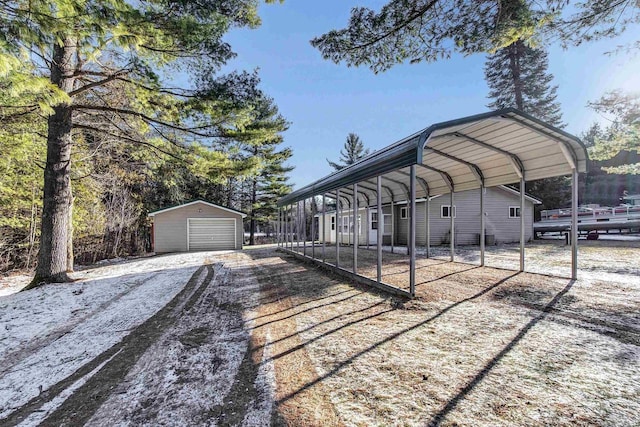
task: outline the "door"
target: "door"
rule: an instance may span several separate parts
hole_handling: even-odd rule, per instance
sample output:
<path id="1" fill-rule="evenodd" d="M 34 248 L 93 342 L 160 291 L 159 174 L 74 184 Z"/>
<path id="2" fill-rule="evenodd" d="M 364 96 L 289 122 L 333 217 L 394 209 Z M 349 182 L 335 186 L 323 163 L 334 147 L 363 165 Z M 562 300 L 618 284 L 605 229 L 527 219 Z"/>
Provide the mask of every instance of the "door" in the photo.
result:
<path id="1" fill-rule="evenodd" d="M 236 220 L 233 218 L 189 218 L 187 221 L 187 247 L 188 251 L 223 250 L 232 250 L 236 248 Z"/>
<path id="2" fill-rule="evenodd" d="M 376 209 L 369 209 L 369 222 L 368 220 L 369 228 L 369 243 L 373 245 L 373 244 L 377 244 L 377 239 L 378 227 L 383 225 L 378 221 L 378 213 Z"/>

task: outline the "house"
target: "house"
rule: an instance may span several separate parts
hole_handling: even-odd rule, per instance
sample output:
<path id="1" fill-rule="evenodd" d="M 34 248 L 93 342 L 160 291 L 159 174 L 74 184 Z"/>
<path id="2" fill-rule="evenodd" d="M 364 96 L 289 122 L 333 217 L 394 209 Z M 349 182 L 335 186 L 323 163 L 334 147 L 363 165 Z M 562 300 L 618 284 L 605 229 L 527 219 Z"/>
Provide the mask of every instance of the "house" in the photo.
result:
<path id="1" fill-rule="evenodd" d="M 242 249 L 243 241 L 243 219 L 248 215 L 232 209 L 201 200 L 191 202 L 163 209 L 149 213 L 148 216 L 153 219 L 152 232 L 152 244 L 155 253 Z"/>
<path id="2" fill-rule="evenodd" d="M 520 192 L 506 186 L 498 186 L 485 189 L 486 244 L 519 242 L 520 237 Z M 479 190 L 467 190 L 455 194 L 453 213 L 455 220 L 455 244 L 465 245 L 479 244 L 478 230 L 480 229 Z M 407 201 L 394 202 L 394 214 L 392 219 L 390 204 L 383 204 L 383 245 L 392 244 L 392 232 L 394 245 L 407 245 L 409 216 Z M 430 245 L 449 243 L 450 223 L 450 195 L 431 196 L 429 206 Z M 376 244 L 379 219 L 376 208 L 360 208 L 358 216 L 358 240 L 361 245 Z M 336 239 L 336 213 L 332 211 L 316 215 L 319 240 L 334 243 Z M 427 234 L 426 225 L 426 199 L 416 199 L 416 245 L 425 247 Z M 534 237 L 533 230 L 534 205 L 542 203 L 533 197 L 525 195 L 525 239 L 530 240 Z M 342 243 L 347 244 L 351 243 L 353 226 L 353 213 L 348 209 L 342 209 L 337 225 L 342 228 Z M 324 237 L 322 234 L 323 220 L 327 221 Z"/>

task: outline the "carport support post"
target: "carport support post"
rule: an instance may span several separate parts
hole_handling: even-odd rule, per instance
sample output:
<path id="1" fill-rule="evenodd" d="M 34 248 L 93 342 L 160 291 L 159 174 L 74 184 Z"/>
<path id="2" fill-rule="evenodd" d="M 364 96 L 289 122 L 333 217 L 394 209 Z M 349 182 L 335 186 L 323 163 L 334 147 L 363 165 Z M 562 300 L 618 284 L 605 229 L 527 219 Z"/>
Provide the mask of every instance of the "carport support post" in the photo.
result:
<path id="1" fill-rule="evenodd" d="M 335 266 L 339 269 L 339 257 L 340 241 L 341 231 L 342 225 L 340 220 L 339 222 L 340 216 L 340 191 L 338 188 L 336 191 L 336 230 L 335 228 L 336 236 L 336 257 Z"/>
<path id="2" fill-rule="evenodd" d="M 366 248 L 369 249 L 370 243 L 369 234 L 369 230 L 371 227 L 371 218 L 370 209 L 368 205 L 366 208 L 365 216 L 366 216 L 367 229 L 365 230 L 366 234 Z"/>
<path id="3" fill-rule="evenodd" d="M 520 270 L 518 271 L 524 272 L 525 268 L 525 181 L 523 176 L 520 181 Z"/>
<path id="4" fill-rule="evenodd" d="M 311 215 L 311 241 L 312 259 L 315 259 L 315 210 L 314 208 L 316 204 L 315 203 L 314 197 L 313 195 L 310 203 Z"/>
<path id="5" fill-rule="evenodd" d="M 449 211 L 450 215 L 450 261 L 453 262 L 455 253 L 454 254 L 455 246 L 455 216 L 454 211 L 455 213 L 454 206 L 454 192 L 453 189 L 450 193 L 450 207 Z"/>
<path id="6" fill-rule="evenodd" d="M 392 199 L 390 203 L 391 213 L 391 253 L 394 253 L 394 245 L 395 229 L 394 225 L 395 220 L 394 207 L 394 200 Z"/>
<path id="7" fill-rule="evenodd" d="M 353 273 L 357 275 L 357 255 L 359 235 L 358 234 L 358 199 L 357 195 L 358 191 L 358 186 L 356 182 L 353 185 Z"/>
<path id="8" fill-rule="evenodd" d="M 578 171 L 574 168 L 572 172 L 572 197 L 571 204 L 572 208 L 571 221 L 571 231 L 570 229 L 571 237 L 571 278 L 576 281 L 577 277 L 577 263 L 578 241 L 578 223 L 577 219 L 578 211 Z"/>
<path id="9" fill-rule="evenodd" d="M 415 296 L 415 271 L 416 253 L 415 249 L 416 235 L 416 200 L 415 202 L 416 194 L 416 166 L 411 164 L 410 169 L 410 223 L 409 236 L 410 258 L 410 292 L 411 296 Z"/>
<path id="10" fill-rule="evenodd" d="M 277 246 L 281 248 L 281 243 L 282 219 L 282 209 L 280 206 L 278 209 L 277 232 Z"/>
<path id="11" fill-rule="evenodd" d="M 288 207 L 287 212 L 288 210 L 287 219 L 287 248 L 291 250 L 293 249 L 293 234 L 292 230 L 293 210 L 292 205 L 291 203 Z"/>
<path id="12" fill-rule="evenodd" d="M 302 199 L 302 223 L 303 245 L 303 255 L 306 256 L 306 243 L 307 237 L 306 233 L 307 229 L 306 218 L 306 199 Z"/>
<path id="13" fill-rule="evenodd" d="M 378 222 L 377 235 L 377 280 L 380 284 L 382 276 L 382 242 L 383 234 L 381 231 L 384 226 L 384 216 L 382 210 L 382 199 L 381 195 L 382 187 L 382 180 L 381 176 L 377 176 L 377 190 L 376 194 L 377 200 Z"/>
<path id="14" fill-rule="evenodd" d="M 295 229 L 296 251 L 299 251 L 300 241 L 300 229 L 299 231 L 300 223 L 300 203 L 298 200 L 296 203 L 296 212 L 295 225 Z"/>
<path id="15" fill-rule="evenodd" d="M 326 261 L 325 240 L 326 242 L 326 224 L 327 220 L 326 209 L 326 195 L 327 194 L 323 193 L 322 198 L 322 251 L 322 262 L 325 263 Z"/>
<path id="16" fill-rule="evenodd" d="M 429 194 L 426 195 L 425 208 L 425 213 L 426 235 L 426 258 L 430 257 L 430 222 L 430 198 Z"/>
<path id="17" fill-rule="evenodd" d="M 480 266 L 485 266 L 485 230 L 486 226 L 485 219 L 485 188 L 483 184 L 480 188 L 480 242 L 479 240 L 480 246 Z"/>

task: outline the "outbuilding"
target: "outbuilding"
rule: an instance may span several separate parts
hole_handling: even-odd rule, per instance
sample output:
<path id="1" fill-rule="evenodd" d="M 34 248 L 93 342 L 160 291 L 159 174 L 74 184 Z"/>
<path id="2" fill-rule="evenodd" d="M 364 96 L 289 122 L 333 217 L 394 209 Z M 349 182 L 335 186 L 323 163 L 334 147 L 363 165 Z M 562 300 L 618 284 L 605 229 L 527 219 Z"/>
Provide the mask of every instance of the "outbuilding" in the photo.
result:
<path id="1" fill-rule="evenodd" d="M 243 227 L 243 220 L 247 215 L 242 212 L 201 200 L 196 200 L 191 202 L 155 211 L 147 215 L 153 219 L 152 232 L 153 239 L 152 244 L 154 252 L 158 253 L 242 249 L 244 232 Z"/>

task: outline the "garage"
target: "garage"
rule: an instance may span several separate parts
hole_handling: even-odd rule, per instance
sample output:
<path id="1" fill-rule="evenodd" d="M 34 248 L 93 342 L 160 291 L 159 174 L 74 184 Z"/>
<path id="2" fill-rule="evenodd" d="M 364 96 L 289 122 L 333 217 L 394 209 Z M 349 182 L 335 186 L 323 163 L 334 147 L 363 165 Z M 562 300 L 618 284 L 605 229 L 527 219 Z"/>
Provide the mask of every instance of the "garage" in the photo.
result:
<path id="1" fill-rule="evenodd" d="M 247 215 L 241 212 L 231 208 L 218 205 L 202 200 L 197 200 L 191 202 L 158 210 L 147 214 L 153 220 L 152 229 L 152 241 L 153 251 L 157 253 L 228 250 L 242 249 L 243 239 L 243 220 Z"/>

